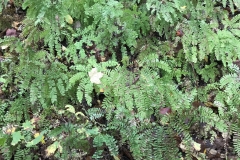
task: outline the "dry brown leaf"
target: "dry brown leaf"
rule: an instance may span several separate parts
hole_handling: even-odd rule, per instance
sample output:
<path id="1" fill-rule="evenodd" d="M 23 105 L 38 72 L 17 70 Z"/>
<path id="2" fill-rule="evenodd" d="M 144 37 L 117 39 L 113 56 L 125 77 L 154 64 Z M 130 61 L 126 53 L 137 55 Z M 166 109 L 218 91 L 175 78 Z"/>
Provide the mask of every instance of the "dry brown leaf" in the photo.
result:
<path id="1" fill-rule="evenodd" d="M 18 26 L 20 23 L 21 22 L 13 21 L 12 23 L 12 27 L 16 29 L 17 30 L 18 30 Z"/>

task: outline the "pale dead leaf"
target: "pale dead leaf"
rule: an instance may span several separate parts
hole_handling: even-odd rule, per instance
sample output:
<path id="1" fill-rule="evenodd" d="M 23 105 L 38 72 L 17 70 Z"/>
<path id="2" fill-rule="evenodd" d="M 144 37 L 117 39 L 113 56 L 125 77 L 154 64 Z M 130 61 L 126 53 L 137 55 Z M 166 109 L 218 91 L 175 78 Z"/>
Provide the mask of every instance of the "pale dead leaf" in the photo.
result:
<path id="1" fill-rule="evenodd" d="M 100 88 L 100 93 L 103 93 L 104 91 L 104 89 L 102 88 Z"/>
<path id="2" fill-rule="evenodd" d="M 67 48 L 66 47 L 62 45 L 62 51 L 65 51 Z"/>
<path id="3" fill-rule="evenodd" d="M 200 151 L 201 149 L 201 144 L 197 143 L 198 142 L 193 142 L 193 144 L 192 144 L 194 149 L 197 151 Z"/>
<path id="4" fill-rule="evenodd" d="M 184 152 L 186 149 L 185 145 L 182 143 L 180 143 L 179 146 Z"/>
<path id="5" fill-rule="evenodd" d="M 88 72 L 90 79 L 91 82 L 97 84 L 101 84 L 100 77 L 101 79 L 103 77 L 103 73 L 99 72 L 97 72 L 97 68 L 93 68 L 90 72 Z"/>
<path id="6" fill-rule="evenodd" d="M 229 134 L 227 132 L 223 132 L 222 135 L 223 138 L 226 139 L 230 138 Z"/>
<path id="7" fill-rule="evenodd" d="M 16 29 L 18 29 L 18 24 L 19 26 L 20 22 L 14 21 L 12 23 L 12 27 Z"/>
<path id="8" fill-rule="evenodd" d="M 2 45 L 1 48 L 3 50 L 7 49 L 10 45 L 11 44 L 5 44 L 7 45 Z"/>

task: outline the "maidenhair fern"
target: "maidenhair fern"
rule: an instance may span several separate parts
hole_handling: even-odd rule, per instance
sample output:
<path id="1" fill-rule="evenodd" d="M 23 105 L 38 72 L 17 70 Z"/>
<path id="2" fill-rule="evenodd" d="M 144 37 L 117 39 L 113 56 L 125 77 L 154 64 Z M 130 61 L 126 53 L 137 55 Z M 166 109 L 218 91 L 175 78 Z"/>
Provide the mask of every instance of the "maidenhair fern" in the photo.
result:
<path id="1" fill-rule="evenodd" d="M 113 157 L 117 157 L 118 152 L 118 148 L 116 144 L 116 140 L 112 137 L 113 136 L 107 135 L 102 134 L 97 136 L 94 139 L 93 144 L 94 142 L 94 147 L 101 147 L 105 144 L 108 148 L 110 152 Z M 94 158 L 98 159 L 102 157 L 101 155 L 102 153 L 101 154 L 102 150 L 101 149 L 97 149 L 99 150 L 93 155 L 93 159 Z"/>
<path id="2" fill-rule="evenodd" d="M 0 40 L 1 53 L 0 58 L 0 88 L 2 92 L 0 103 L 0 124 L 4 131 L 0 136 L 3 141 L 1 148 L 5 159 L 37 158 L 29 153 L 36 152 L 35 147 L 46 148 L 44 157 L 62 159 L 84 158 L 88 156 L 100 160 L 106 153 L 114 159 L 121 159 L 119 150 L 123 145 L 128 147 L 134 159 L 171 159 L 182 158 L 182 152 L 186 153 L 186 158 L 190 159 L 194 157 L 201 159 L 207 158 L 201 151 L 197 139 L 207 139 L 214 144 L 215 137 L 221 134 L 232 134 L 234 150 L 239 155 L 239 104 L 239 72 L 238 62 L 240 58 L 239 23 L 240 17 L 235 9 L 240 5 L 237 0 L 200 1 L 192 0 L 173 0 L 169 1 L 147 0 L 136 0 L 129 2 L 125 0 L 85 0 L 77 1 L 71 0 L 37 1 L 25 0 L 22 4 L 22 8 L 27 10 L 26 18 L 23 22 L 23 30 L 18 37 L 5 37 Z M 34 138 L 33 133 L 39 133 L 43 137 Z M 96 147 L 96 153 L 91 152 L 92 147 Z M 47 143 L 43 144 L 39 138 L 43 138 Z M 162 109 L 169 109 L 163 114 Z"/>
<path id="3" fill-rule="evenodd" d="M 96 120 L 104 116 L 105 114 L 104 110 L 100 108 L 91 108 L 87 110 L 89 117 L 90 120 Z"/>
<path id="4" fill-rule="evenodd" d="M 240 155 L 240 142 L 239 131 L 239 127 L 235 125 L 231 128 L 233 128 L 233 141 L 234 149 L 236 152 L 239 157 Z"/>

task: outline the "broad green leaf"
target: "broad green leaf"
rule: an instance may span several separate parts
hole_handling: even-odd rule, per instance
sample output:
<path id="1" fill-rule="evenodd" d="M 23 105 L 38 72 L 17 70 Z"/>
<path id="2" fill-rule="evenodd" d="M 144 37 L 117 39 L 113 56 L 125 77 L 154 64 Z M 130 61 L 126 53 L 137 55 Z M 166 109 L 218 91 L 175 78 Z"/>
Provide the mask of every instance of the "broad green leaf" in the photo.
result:
<path id="1" fill-rule="evenodd" d="M 33 129 L 34 128 L 34 124 L 33 126 L 32 123 L 29 121 L 25 121 L 27 122 L 23 123 L 23 128 L 24 130 Z"/>
<path id="2" fill-rule="evenodd" d="M 28 141 L 26 147 L 30 147 L 35 145 L 39 143 L 40 142 L 44 143 L 44 135 L 43 137 L 44 132 L 40 133 L 41 134 L 37 133 L 34 135 L 35 139 L 29 142 Z"/>
<path id="3" fill-rule="evenodd" d="M 1 137 L 0 140 L 0 146 L 3 146 L 5 143 L 7 139 L 6 137 Z"/>
<path id="4" fill-rule="evenodd" d="M 66 129 L 62 126 L 55 128 L 49 132 L 51 133 L 48 134 L 48 136 L 53 138 L 56 137 L 64 131 Z"/>
<path id="5" fill-rule="evenodd" d="M 11 144 L 12 145 L 14 146 L 15 145 L 20 141 L 22 140 L 20 139 L 24 139 L 24 136 L 21 135 L 21 131 L 16 131 L 18 132 L 13 132 L 12 135 L 12 139 L 13 137 Z"/>

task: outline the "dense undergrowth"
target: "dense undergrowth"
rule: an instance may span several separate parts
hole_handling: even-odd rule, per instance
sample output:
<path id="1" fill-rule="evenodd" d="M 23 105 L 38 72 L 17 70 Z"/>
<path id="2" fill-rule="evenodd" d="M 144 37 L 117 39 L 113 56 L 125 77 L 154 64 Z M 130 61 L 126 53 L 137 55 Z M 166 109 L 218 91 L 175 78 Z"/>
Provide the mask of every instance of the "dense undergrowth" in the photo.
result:
<path id="1" fill-rule="evenodd" d="M 150 159 L 154 160 L 167 159 L 233 159 L 240 156 L 240 140 L 239 136 L 240 126 L 239 117 L 240 103 L 240 75 L 239 62 L 240 54 L 239 7 L 239 0 L 140 0 L 78 0 L 15 0 L 12 5 L 17 8 L 22 8 L 26 15 L 19 30 L 11 36 L 5 36 L 0 39 L 1 52 L 0 57 L 0 124 L 2 131 L 0 135 L 0 145 L 2 157 L 7 160 L 28 159 L 113 159 L 117 160 L 132 159 L 141 160 Z M 10 2 L 3 0 L 1 8 L 3 14 Z"/>

